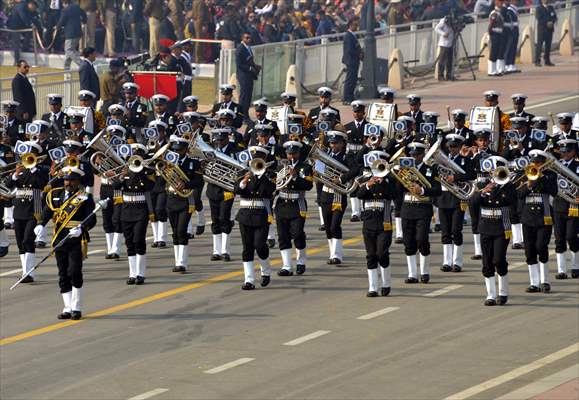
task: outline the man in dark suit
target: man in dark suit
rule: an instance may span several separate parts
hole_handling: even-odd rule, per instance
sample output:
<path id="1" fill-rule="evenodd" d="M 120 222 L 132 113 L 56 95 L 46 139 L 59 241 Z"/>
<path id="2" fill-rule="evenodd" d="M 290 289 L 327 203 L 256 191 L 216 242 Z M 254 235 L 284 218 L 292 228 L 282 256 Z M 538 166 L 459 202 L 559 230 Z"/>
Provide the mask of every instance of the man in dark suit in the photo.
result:
<path id="1" fill-rule="evenodd" d="M 12 81 L 12 88 L 13 100 L 19 103 L 17 114 L 19 119 L 25 122 L 31 122 L 34 118 L 36 114 L 36 103 L 35 94 L 31 84 L 27 77 L 30 67 L 28 63 L 23 60 L 19 60 L 17 65 L 18 71 Z"/>
<path id="2" fill-rule="evenodd" d="M 550 59 L 551 46 L 555 24 L 557 21 L 557 15 L 555 10 L 552 5 L 548 5 L 549 0 L 541 0 L 541 4 L 536 8 L 537 30 L 537 40 L 535 54 L 535 66 L 541 66 L 541 52 L 544 42 L 544 64 L 547 66 L 554 66 Z"/>
<path id="3" fill-rule="evenodd" d="M 417 130 L 420 124 L 424 122 L 423 117 L 423 111 L 420 109 L 421 105 L 421 97 L 415 94 L 409 94 L 407 97 L 410 110 L 402 115 L 405 115 L 414 118 Z"/>
<path id="4" fill-rule="evenodd" d="M 61 28 L 63 29 L 65 42 L 64 43 L 65 56 L 64 69 L 67 70 L 73 61 L 80 66 L 81 62 L 78 51 L 81 38 L 83 34 L 81 24 L 87 24 L 87 14 L 79 5 L 74 3 L 74 0 L 62 0 L 63 8 L 59 20 L 56 25 L 55 30 L 57 31 Z"/>
<path id="5" fill-rule="evenodd" d="M 248 118 L 248 111 L 251 103 L 253 88 L 253 83 L 256 79 L 262 67 L 254 63 L 253 52 L 250 47 L 251 39 L 251 34 L 248 32 L 243 32 L 242 39 L 236 50 L 237 79 L 240 85 L 240 95 L 239 100 L 241 111 L 246 118 Z"/>
<path id="6" fill-rule="evenodd" d="M 342 63 L 346 65 L 346 76 L 344 85 L 343 102 L 349 105 L 354 99 L 354 92 L 359 71 L 360 61 L 363 57 L 363 52 L 357 39 L 353 32 L 358 28 L 358 21 L 355 19 L 351 19 L 348 23 L 348 29 L 344 37 Z"/>
<path id="7" fill-rule="evenodd" d="M 88 47 L 82 50 L 82 54 L 83 58 L 79 68 L 80 88 L 82 90 L 89 90 L 97 96 L 94 100 L 95 104 L 100 98 L 100 87 L 99 78 L 92 63 L 96 60 L 96 51 L 93 47 Z"/>
<path id="8" fill-rule="evenodd" d="M 59 94 L 47 94 L 50 112 L 46 113 L 42 115 L 42 120 L 46 121 L 50 123 L 49 134 L 49 140 L 55 142 L 61 142 L 64 138 L 64 129 L 68 129 L 68 119 L 66 114 L 62 110 L 62 101 L 63 95 Z"/>

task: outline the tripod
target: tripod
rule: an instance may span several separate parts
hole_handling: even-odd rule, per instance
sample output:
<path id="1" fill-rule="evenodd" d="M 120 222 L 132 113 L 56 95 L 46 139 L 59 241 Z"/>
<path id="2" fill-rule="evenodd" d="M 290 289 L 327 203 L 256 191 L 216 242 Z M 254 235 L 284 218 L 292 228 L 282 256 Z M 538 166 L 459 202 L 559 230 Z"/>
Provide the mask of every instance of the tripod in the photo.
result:
<path id="1" fill-rule="evenodd" d="M 453 49 L 456 49 L 457 42 L 459 42 L 465 54 L 465 58 L 468 64 L 473 80 L 476 80 L 476 77 L 473 65 L 472 64 L 471 58 L 478 58 L 481 56 L 470 56 L 466 48 L 462 35 L 462 30 L 459 30 L 455 36 L 453 45 Z M 453 64 L 453 68 L 452 77 L 454 77 L 459 64 L 457 60 Z M 458 51 L 455 52 L 458 54 Z"/>

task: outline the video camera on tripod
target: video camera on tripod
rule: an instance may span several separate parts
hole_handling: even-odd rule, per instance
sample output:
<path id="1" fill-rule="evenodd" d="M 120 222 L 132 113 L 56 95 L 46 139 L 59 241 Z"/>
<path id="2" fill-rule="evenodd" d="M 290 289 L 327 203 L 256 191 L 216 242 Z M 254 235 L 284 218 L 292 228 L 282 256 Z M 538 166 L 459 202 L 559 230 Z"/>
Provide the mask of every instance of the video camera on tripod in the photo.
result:
<path id="1" fill-rule="evenodd" d="M 449 15 L 446 16 L 446 22 L 452 29 L 457 36 L 464 29 L 467 24 L 474 23 L 474 19 L 471 16 L 463 14 L 457 14 L 456 10 L 451 9 Z"/>

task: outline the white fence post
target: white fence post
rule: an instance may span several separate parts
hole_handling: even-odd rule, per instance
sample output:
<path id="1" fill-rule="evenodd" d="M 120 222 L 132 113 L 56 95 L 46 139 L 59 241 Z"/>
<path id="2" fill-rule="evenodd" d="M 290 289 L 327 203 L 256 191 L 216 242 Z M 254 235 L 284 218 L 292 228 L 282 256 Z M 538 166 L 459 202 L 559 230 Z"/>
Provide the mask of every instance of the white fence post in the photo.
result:
<path id="1" fill-rule="evenodd" d="M 327 49 L 328 39 L 324 37 L 321 40 L 321 68 L 323 85 L 327 85 L 328 79 L 328 72 L 327 68 L 328 58 L 327 60 L 328 54 Z"/>

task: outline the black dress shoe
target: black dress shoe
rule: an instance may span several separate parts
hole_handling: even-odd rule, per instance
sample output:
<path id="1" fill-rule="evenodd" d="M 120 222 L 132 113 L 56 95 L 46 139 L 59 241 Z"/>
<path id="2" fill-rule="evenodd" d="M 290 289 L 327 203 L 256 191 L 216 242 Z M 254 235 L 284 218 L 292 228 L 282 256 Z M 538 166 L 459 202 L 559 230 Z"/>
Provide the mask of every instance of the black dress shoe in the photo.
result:
<path id="1" fill-rule="evenodd" d="M 22 283 L 33 283 L 34 281 L 34 279 L 29 275 L 25 277 L 21 282 Z"/>
<path id="2" fill-rule="evenodd" d="M 39 241 L 35 242 L 35 247 L 38 248 L 44 248 L 46 247 L 46 243 L 42 241 Z"/>
<path id="3" fill-rule="evenodd" d="M 200 225 L 196 227 L 196 231 L 195 234 L 198 235 L 202 235 L 205 231 L 205 227 L 204 225 Z"/>
<path id="4" fill-rule="evenodd" d="M 379 297 L 379 296 L 378 292 L 374 291 L 369 291 L 368 293 L 367 291 L 366 297 Z"/>
<path id="5" fill-rule="evenodd" d="M 546 61 L 545 66 L 554 66 L 556 65 L 551 62 L 547 62 Z"/>
<path id="6" fill-rule="evenodd" d="M 118 254 L 114 253 L 112 254 L 111 255 L 111 259 L 115 260 L 119 260 L 120 258 L 120 256 Z"/>
<path id="7" fill-rule="evenodd" d="M 360 221 L 360 217 L 358 215 L 354 215 L 350 218 L 350 222 L 358 222 Z"/>
<path id="8" fill-rule="evenodd" d="M 226 253 L 222 255 L 222 257 L 223 261 L 227 262 L 231 261 L 231 258 L 229 254 Z"/>
<path id="9" fill-rule="evenodd" d="M 417 278 L 413 277 L 409 277 L 405 279 L 405 283 L 410 284 L 414 284 L 419 282 Z"/>
<path id="10" fill-rule="evenodd" d="M 106 254 L 104 258 L 108 260 L 108 259 L 112 259 L 112 254 Z"/>
<path id="11" fill-rule="evenodd" d="M 80 320 L 82 316 L 81 312 L 79 311 L 73 311 L 72 310 L 70 319 L 73 320 Z"/>
<path id="12" fill-rule="evenodd" d="M 420 276 L 420 281 L 425 284 L 429 283 L 430 279 L 430 275 L 428 274 L 424 274 Z"/>
<path id="13" fill-rule="evenodd" d="M 186 268 L 183 266 L 175 266 L 172 270 L 172 272 L 175 272 L 182 273 L 186 272 Z"/>
<path id="14" fill-rule="evenodd" d="M 578 278 L 579 278 L 579 269 L 572 269 L 571 272 L 571 277 L 575 279 Z"/>
<path id="15" fill-rule="evenodd" d="M 4 223 L 4 228 L 9 230 L 12 229 L 13 229 L 13 224 L 11 223 L 6 222 L 8 223 Z"/>
<path id="16" fill-rule="evenodd" d="M 482 255 L 473 255 L 472 257 L 471 255 L 471 260 L 480 260 L 482 259 Z"/>
<path id="17" fill-rule="evenodd" d="M 460 272 L 462 271 L 462 267 L 458 265 L 453 265 L 452 271 L 456 273 Z"/>
<path id="18" fill-rule="evenodd" d="M 256 286 L 251 283 L 247 282 L 243 284 L 241 288 L 243 289 L 241 290 L 254 290 Z"/>
<path id="19" fill-rule="evenodd" d="M 565 273 L 557 273 L 555 277 L 555 278 L 559 280 L 563 280 L 568 278 L 568 275 Z"/>
<path id="20" fill-rule="evenodd" d="M 515 250 L 520 250 L 524 249 L 524 245 L 521 243 L 516 243 L 512 245 L 512 249 Z"/>
<path id="21" fill-rule="evenodd" d="M 341 260 L 337 258 L 333 258 L 332 260 L 332 264 L 334 265 L 338 265 L 342 264 L 342 261 Z"/>
<path id="22" fill-rule="evenodd" d="M 397 244 L 401 244 L 404 243 L 403 240 L 403 238 L 396 237 L 398 238 L 395 239 L 395 243 Z"/>
<path id="23" fill-rule="evenodd" d="M 0 247 L 0 258 L 1 258 L 7 255 L 9 247 L 10 246 L 5 246 L 7 247 Z"/>
<path id="24" fill-rule="evenodd" d="M 137 276 L 136 279 L 136 285 L 143 285 L 145 281 L 145 278 L 141 276 Z"/>
<path id="25" fill-rule="evenodd" d="M 445 265 L 441 266 L 440 270 L 443 272 L 450 272 L 452 271 L 452 267 L 448 265 Z"/>
<path id="26" fill-rule="evenodd" d="M 212 254 L 210 258 L 211 261 L 217 261 L 222 260 L 222 256 L 217 254 Z"/>
<path id="27" fill-rule="evenodd" d="M 189 240 L 194 239 L 194 234 L 192 233 L 187 233 L 188 238 Z"/>
<path id="28" fill-rule="evenodd" d="M 262 276 L 261 281 L 261 287 L 265 287 L 269 285 L 271 278 L 270 280 L 270 276 Z"/>
<path id="29" fill-rule="evenodd" d="M 527 287 L 525 291 L 525 292 L 530 293 L 536 293 L 540 292 L 540 288 L 536 286 L 532 285 L 528 287 Z"/>
<path id="30" fill-rule="evenodd" d="M 129 277 L 126 282 L 127 285 L 134 285 L 136 283 L 136 279 L 132 277 Z"/>
<path id="31" fill-rule="evenodd" d="M 325 225 L 319 225 L 321 226 L 317 229 L 320 231 L 325 231 Z"/>
<path id="32" fill-rule="evenodd" d="M 551 291 L 551 287 L 549 283 L 544 283 L 540 285 L 540 288 L 541 292 L 545 293 L 549 293 Z"/>
<path id="33" fill-rule="evenodd" d="M 435 232 L 439 232 L 441 231 L 441 227 L 440 224 L 435 224 L 434 226 L 434 230 Z"/>
<path id="34" fill-rule="evenodd" d="M 326 263 L 329 265 L 333 265 L 334 264 L 334 260 L 333 258 L 329 258 Z"/>
<path id="35" fill-rule="evenodd" d="M 277 276 L 292 276 L 293 274 L 294 273 L 290 270 L 284 269 L 283 268 L 279 270 L 277 274 L 279 275 Z"/>
<path id="36" fill-rule="evenodd" d="M 508 300 L 508 296 L 499 296 L 497 302 L 498 305 L 506 305 L 506 304 Z"/>
<path id="37" fill-rule="evenodd" d="M 297 264 L 296 267 L 296 273 L 297 275 L 301 275 L 305 273 L 306 269 L 306 265 L 301 264 Z"/>
<path id="38" fill-rule="evenodd" d="M 158 246 L 158 242 L 153 242 L 151 246 L 153 248 L 157 248 Z"/>
<path id="39" fill-rule="evenodd" d="M 270 249 L 275 247 L 276 242 L 275 239 L 267 239 L 267 245 Z"/>
<path id="40" fill-rule="evenodd" d="M 167 247 L 165 242 L 161 241 L 159 241 L 158 244 L 158 248 L 165 248 Z"/>
<path id="41" fill-rule="evenodd" d="M 381 296 L 385 297 L 389 295 L 391 290 L 391 288 L 389 287 L 385 287 L 381 288 Z"/>
<path id="42" fill-rule="evenodd" d="M 484 303 L 485 306 L 495 306 L 496 304 L 496 300 L 494 299 L 486 299 Z"/>
<path id="43" fill-rule="evenodd" d="M 67 312 L 63 312 L 57 315 L 57 319 L 62 320 L 67 319 L 71 319 L 71 313 Z"/>
<path id="44" fill-rule="evenodd" d="M 537 62 L 533 64 L 537 67 L 541 67 L 542 66 L 540 62 Z"/>

